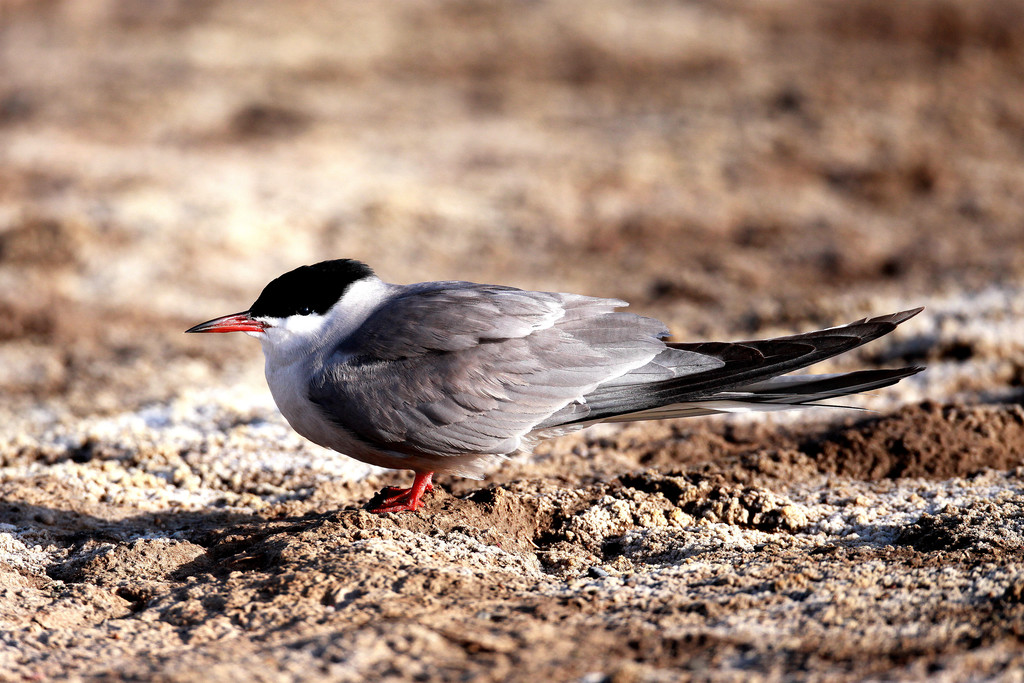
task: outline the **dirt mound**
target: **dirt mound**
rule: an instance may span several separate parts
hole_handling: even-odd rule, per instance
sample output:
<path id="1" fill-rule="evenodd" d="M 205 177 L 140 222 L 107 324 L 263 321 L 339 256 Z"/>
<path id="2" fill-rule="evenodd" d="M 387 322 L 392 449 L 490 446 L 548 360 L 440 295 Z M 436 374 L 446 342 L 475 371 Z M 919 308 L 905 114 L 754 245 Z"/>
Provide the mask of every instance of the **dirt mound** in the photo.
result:
<path id="1" fill-rule="evenodd" d="M 987 468 L 1007 470 L 1024 465 L 1024 454 L 1020 447 L 1024 440 L 1024 407 L 1019 405 L 967 407 L 930 403 L 907 407 L 890 416 L 873 419 L 854 427 L 828 433 L 819 438 L 801 445 L 801 451 L 814 459 L 821 471 L 859 479 L 871 480 L 916 477 L 939 479 L 971 476 Z"/>

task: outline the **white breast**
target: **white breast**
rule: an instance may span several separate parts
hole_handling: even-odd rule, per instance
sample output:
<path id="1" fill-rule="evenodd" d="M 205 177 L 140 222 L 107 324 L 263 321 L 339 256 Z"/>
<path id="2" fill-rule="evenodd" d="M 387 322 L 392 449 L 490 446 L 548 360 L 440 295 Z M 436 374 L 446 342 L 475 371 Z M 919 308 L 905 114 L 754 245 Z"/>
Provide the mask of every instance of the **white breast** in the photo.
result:
<path id="1" fill-rule="evenodd" d="M 293 316 L 289 318 L 272 320 L 271 325 L 260 337 L 265 357 L 265 375 L 274 400 L 282 414 L 296 432 L 317 444 L 363 461 L 386 467 L 402 468 L 404 457 L 398 454 L 383 454 L 374 450 L 323 415 L 320 408 L 309 400 L 309 383 L 315 369 L 321 366 L 325 358 L 340 341 L 357 329 L 395 287 L 372 277 L 354 283 L 338 302 L 324 315 Z"/>
<path id="2" fill-rule="evenodd" d="M 383 467 L 401 469 L 409 466 L 408 457 L 402 454 L 382 452 L 373 448 L 324 416 L 319 407 L 308 399 L 308 371 L 297 364 L 283 365 L 271 364 L 269 357 L 264 371 L 274 400 L 282 414 L 295 431 L 312 442 L 364 462 Z"/>
<path id="3" fill-rule="evenodd" d="M 274 400 L 282 414 L 293 428 L 304 437 L 322 446 L 333 447 L 334 433 L 339 430 L 322 417 L 318 408 L 308 398 L 308 370 L 305 363 L 299 362 L 286 365 L 272 362 L 271 358 L 267 357 L 265 367 L 265 375 Z"/>

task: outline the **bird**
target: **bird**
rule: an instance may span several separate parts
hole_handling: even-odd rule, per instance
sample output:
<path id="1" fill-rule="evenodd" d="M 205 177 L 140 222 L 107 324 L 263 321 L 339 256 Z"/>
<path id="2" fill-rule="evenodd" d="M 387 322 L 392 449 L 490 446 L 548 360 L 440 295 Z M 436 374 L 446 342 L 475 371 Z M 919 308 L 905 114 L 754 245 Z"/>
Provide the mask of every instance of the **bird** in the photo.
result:
<path id="1" fill-rule="evenodd" d="M 529 450 L 541 439 L 559 436 L 602 422 L 625 422 L 814 406 L 826 399 L 889 386 L 924 369 L 918 366 L 814 375 L 790 373 L 880 338 L 924 309 L 917 308 L 791 336 L 736 342 L 672 342 L 664 322 L 619 310 L 629 305 L 621 300 L 458 281 L 436 281 L 402 285 L 385 282 L 367 265 L 354 259 L 336 259 L 299 267 L 272 280 L 246 311 L 209 320 L 187 329 L 188 333 L 243 332 L 260 340 L 265 358 L 265 376 L 274 401 L 292 429 L 310 441 L 368 464 L 414 472 L 412 487 L 384 487 L 366 506 L 371 513 L 413 512 L 421 507 L 437 473 L 481 478 L 495 461 Z"/>

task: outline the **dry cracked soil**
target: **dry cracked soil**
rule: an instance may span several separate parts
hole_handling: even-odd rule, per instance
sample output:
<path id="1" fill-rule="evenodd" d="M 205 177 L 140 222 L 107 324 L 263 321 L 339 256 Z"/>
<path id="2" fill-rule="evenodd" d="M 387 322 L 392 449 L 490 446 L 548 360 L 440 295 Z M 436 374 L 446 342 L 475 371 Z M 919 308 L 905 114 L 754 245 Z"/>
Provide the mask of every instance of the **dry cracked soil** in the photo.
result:
<path id="1" fill-rule="evenodd" d="M 577 681 L 585 683 L 698 680 L 1024 680 L 1024 8 L 1015 0 L 876 0 L 492 2 L 465 0 L 402 3 L 140 0 L 0 0 L 0 680 Z M 600 427 L 541 444 L 534 452 L 500 464 L 482 481 L 443 477 L 417 514 L 370 515 L 361 508 L 380 486 L 407 482 L 410 474 L 373 469 L 307 443 L 289 430 L 269 399 L 257 345 L 236 335 L 195 338 L 180 333 L 195 322 L 246 308 L 269 279 L 300 264 L 338 256 L 364 259 L 389 281 L 460 279 L 615 297 L 667 322 L 677 339 L 737 339 L 790 333 L 921 305 L 926 311 L 883 340 L 821 366 L 823 372 L 921 363 L 927 371 L 839 409 Z"/>

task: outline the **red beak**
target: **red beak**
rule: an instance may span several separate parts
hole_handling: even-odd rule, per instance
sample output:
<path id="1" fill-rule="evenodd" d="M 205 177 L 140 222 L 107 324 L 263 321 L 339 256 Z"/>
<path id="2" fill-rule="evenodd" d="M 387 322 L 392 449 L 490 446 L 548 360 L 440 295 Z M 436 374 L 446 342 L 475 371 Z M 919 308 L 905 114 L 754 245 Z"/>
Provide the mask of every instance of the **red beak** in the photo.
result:
<path id="1" fill-rule="evenodd" d="M 213 319 L 199 324 L 187 330 L 186 333 L 222 333 L 239 331 L 244 332 L 261 332 L 267 328 L 266 324 L 250 317 L 249 312 L 247 311 Z"/>

